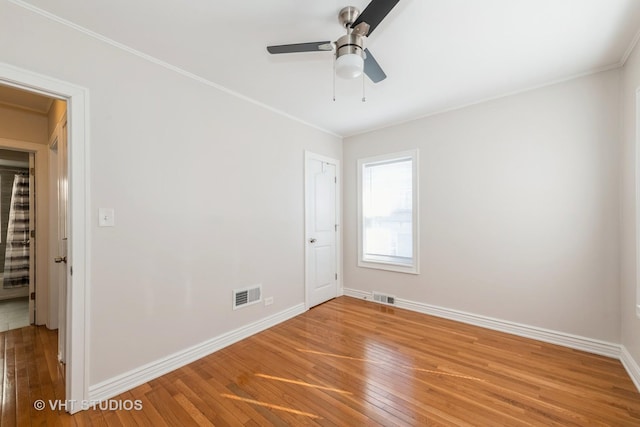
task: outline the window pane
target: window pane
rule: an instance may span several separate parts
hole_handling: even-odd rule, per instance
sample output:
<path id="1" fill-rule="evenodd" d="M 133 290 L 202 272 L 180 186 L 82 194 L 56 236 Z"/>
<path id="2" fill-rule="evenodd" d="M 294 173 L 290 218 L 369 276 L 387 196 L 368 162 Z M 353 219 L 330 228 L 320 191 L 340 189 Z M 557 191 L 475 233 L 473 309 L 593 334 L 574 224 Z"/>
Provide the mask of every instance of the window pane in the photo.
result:
<path id="1" fill-rule="evenodd" d="M 412 194 L 412 172 L 413 164 L 412 159 L 402 159 L 383 163 L 364 164 L 363 172 L 363 255 L 365 259 L 398 263 L 403 264 L 412 264 L 413 253 Z"/>

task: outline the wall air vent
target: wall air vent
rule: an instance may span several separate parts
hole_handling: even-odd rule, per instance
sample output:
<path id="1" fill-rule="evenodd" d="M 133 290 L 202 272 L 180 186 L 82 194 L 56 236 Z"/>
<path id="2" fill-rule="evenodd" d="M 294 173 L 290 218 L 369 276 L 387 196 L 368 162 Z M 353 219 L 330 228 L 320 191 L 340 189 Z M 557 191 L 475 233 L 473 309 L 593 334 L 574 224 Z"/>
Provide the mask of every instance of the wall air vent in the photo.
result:
<path id="1" fill-rule="evenodd" d="M 260 302 L 262 296 L 261 285 L 257 285 L 252 287 L 241 289 L 237 289 L 233 291 L 233 308 L 234 310 L 238 308 L 254 304 Z"/>
<path id="2" fill-rule="evenodd" d="M 391 305 L 395 304 L 395 297 L 393 296 L 383 294 L 379 293 L 373 292 L 373 297 L 374 301 L 386 304 L 390 304 Z"/>

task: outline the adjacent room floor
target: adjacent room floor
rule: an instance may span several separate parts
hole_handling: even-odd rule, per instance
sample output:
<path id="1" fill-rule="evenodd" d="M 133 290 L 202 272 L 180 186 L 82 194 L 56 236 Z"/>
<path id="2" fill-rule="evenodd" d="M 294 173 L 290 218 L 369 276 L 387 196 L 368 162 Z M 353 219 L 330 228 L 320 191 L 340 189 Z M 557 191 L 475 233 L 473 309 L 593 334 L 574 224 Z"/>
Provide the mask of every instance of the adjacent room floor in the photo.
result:
<path id="1" fill-rule="evenodd" d="M 0 333 L 0 345 L 5 358 L 1 425 L 39 425 L 44 422 L 59 425 L 158 426 L 229 425 L 415 426 L 507 426 L 541 425 L 578 426 L 587 425 L 640 426 L 640 394 L 618 360 L 404 310 L 341 296 L 303 314 L 111 399 L 124 407 L 138 400 L 140 408 L 128 410 L 108 410 L 92 409 L 71 416 L 47 407 L 39 412 L 34 406 L 36 399 L 62 399 L 64 387 L 60 368 L 55 358 L 57 334 L 42 327 L 31 327 Z"/>
<path id="2" fill-rule="evenodd" d="M 22 298 L 18 298 L 0 301 L 0 332 L 12 329 L 21 328 L 29 325 L 28 301 L 28 297 L 24 297 Z"/>

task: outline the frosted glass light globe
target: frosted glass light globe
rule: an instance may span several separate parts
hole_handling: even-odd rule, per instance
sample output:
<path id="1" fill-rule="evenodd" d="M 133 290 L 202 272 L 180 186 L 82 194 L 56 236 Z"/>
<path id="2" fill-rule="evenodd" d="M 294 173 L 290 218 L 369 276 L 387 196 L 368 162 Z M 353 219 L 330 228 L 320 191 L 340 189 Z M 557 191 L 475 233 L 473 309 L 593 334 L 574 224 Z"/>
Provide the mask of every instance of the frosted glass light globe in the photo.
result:
<path id="1" fill-rule="evenodd" d="M 340 56 L 336 59 L 335 69 L 336 73 L 339 77 L 347 79 L 351 79 L 356 78 L 362 75 L 363 70 L 364 66 L 364 59 L 358 54 L 351 53 Z"/>

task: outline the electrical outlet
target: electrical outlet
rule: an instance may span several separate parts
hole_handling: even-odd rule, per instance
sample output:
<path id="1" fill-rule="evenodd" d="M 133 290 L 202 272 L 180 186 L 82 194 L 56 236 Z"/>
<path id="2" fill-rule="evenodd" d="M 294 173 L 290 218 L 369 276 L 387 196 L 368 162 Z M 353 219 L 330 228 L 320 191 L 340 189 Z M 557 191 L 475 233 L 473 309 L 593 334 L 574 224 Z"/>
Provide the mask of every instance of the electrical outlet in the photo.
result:
<path id="1" fill-rule="evenodd" d="M 267 297 L 269 298 L 265 298 L 264 302 L 265 306 L 269 306 L 269 305 L 273 304 L 274 300 L 274 298 L 272 297 Z"/>

